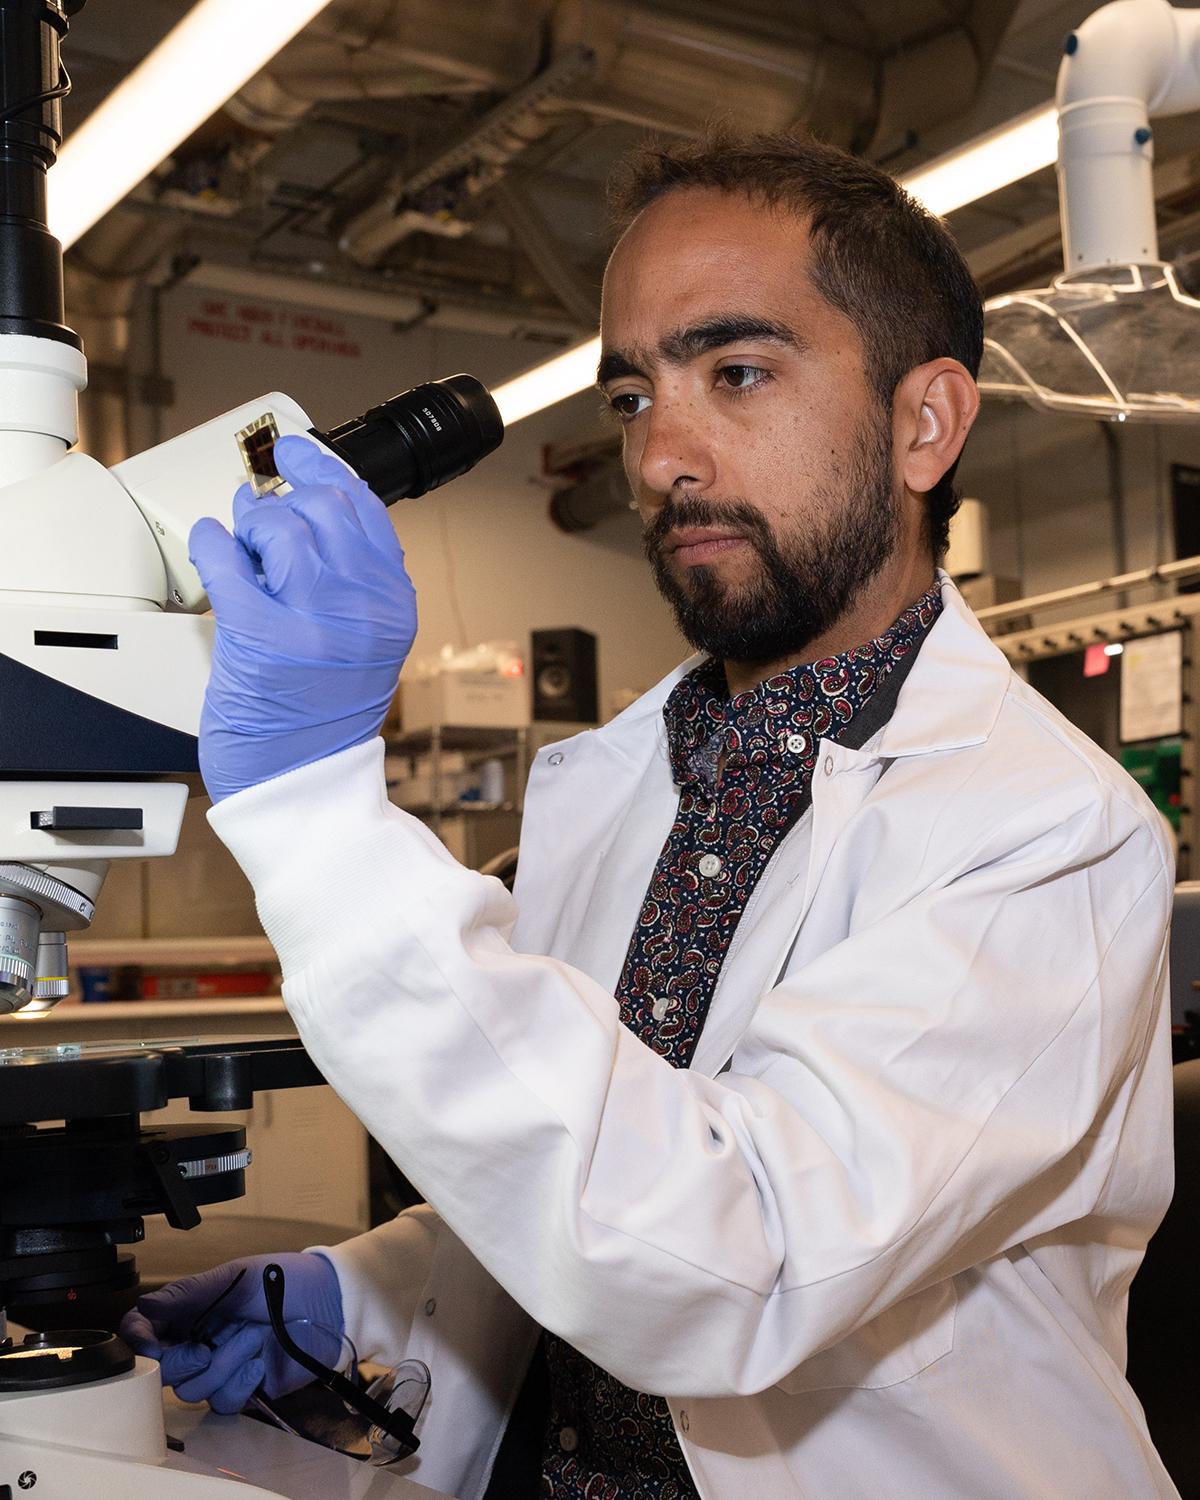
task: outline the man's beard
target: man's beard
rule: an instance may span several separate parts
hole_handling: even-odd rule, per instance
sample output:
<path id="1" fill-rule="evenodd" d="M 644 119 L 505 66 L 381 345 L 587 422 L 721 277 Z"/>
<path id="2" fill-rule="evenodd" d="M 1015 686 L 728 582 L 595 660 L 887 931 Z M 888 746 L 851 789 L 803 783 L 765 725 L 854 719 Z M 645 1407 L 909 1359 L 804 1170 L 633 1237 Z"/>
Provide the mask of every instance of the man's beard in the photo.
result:
<path id="1" fill-rule="evenodd" d="M 813 520 L 808 531 L 777 538 L 762 515 L 745 501 L 712 501 L 692 495 L 669 499 L 644 533 L 644 544 L 659 589 L 673 609 L 680 631 L 693 647 L 721 660 L 760 665 L 798 654 L 833 628 L 896 549 L 900 516 L 892 482 L 890 421 L 863 424 L 845 472 L 813 495 Z M 731 586 L 722 582 L 716 569 L 703 565 L 687 569 L 686 582 L 673 570 L 663 544 L 669 532 L 682 526 L 735 528 L 755 551 L 760 565 L 749 581 Z"/>

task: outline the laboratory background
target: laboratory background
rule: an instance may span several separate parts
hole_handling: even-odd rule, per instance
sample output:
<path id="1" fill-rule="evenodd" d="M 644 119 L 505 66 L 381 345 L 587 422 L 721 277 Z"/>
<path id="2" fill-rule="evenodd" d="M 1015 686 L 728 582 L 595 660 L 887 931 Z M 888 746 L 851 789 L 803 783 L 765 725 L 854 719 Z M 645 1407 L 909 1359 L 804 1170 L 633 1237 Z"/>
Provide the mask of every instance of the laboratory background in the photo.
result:
<path id="1" fill-rule="evenodd" d="M 184 541 L 211 466 L 203 426 L 224 413 L 252 482 L 262 421 L 334 436 L 409 389 L 465 372 L 488 386 L 506 423 L 503 444 L 390 510 L 419 597 L 420 633 L 384 727 L 388 792 L 466 864 L 512 883 L 526 775 L 538 748 L 616 716 L 688 654 L 668 607 L 651 585 L 613 421 L 594 385 L 601 276 L 613 237 L 604 188 L 612 166 L 648 135 L 687 140 L 718 118 L 749 131 L 799 126 L 884 168 L 949 224 L 987 301 L 982 410 L 961 464 L 947 572 L 1015 669 L 1138 780 L 1154 803 L 1178 857 L 1171 998 L 1177 1098 L 1177 1198 L 1134 1289 L 1131 1375 L 1179 1492 L 1200 1496 L 1194 1308 L 1200 1025 L 1200 837 L 1196 791 L 1200 675 L 1200 13 L 1180 3 L 1180 53 L 1163 59 L 1142 49 L 1139 15 L 1167 9 L 1159 0 L 1101 7 L 1084 0 L 740 0 L 89 0 L 84 4 L 0 0 L 0 127 L 36 94 L 57 91 L 63 131 L 45 213 L 63 252 L 64 315 L 87 359 L 38 325 L 53 264 L 8 147 L 0 255 L 0 493 L 8 521 L 0 568 L 0 652 L 13 669 L 5 678 L 0 888 L 18 920 L 34 872 L 67 908 L 75 864 L 108 868 L 52 932 L 44 919 L 34 967 L 9 964 L 12 1013 L 0 1021 L 0 1275 L 16 1323 L 50 1329 L 76 1326 L 61 1302 L 121 1300 L 132 1250 L 143 1286 L 157 1286 L 238 1255 L 334 1243 L 391 1217 L 417 1194 L 303 1058 L 249 884 L 209 826 L 203 785 L 167 764 L 196 697 L 203 598 L 183 597 Z M 118 672 L 103 577 L 135 564 L 98 521 L 121 490 L 162 537 L 173 685 L 155 702 L 163 636 Z M 90 1120 L 121 1115 L 125 1142 L 46 1167 L 18 1145 L 29 1124 Z M 31 1438 L 44 1461 L 88 1415 L 42 1419 L 0 1383 L 0 1451 Z M 43 759 L 43 678 L 112 706 Z M 32 1493 L 238 1496 L 235 1481 L 171 1488 L 141 1490 L 87 1466 Z M 77 447 L 89 512 L 42 478 L 44 434 Z M 1090 24 L 1103 55 L 1093 84 L 1081 71 L 1061 133 L 1055 80 Z M 282 1459 L 252 1494 L 421 1495 L 403 1480 L 289 1489 Z M 214 1475 L 223 1458 L 211 1416 L 186 1411 L 189 1460 Z M 26 610 L 62 607 L 29 650 L 16 643 Z M 1118 161 L 1097 146 L 1117 130 L 1137 139 Z M 145 760 L 126 752 L 132 722 L 148 726 Z M 1121 93 L 1126 114 L 1078 107 Z M 170 1145 L 137 1146 L 139 1125 Z"/>

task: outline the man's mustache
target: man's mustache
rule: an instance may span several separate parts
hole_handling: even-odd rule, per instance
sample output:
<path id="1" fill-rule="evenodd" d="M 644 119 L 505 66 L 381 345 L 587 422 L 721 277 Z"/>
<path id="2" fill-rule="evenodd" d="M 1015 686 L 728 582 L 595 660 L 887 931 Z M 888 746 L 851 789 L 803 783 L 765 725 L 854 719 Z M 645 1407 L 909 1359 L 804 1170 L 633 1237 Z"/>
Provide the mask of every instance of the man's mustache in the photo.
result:
<path id="1" fill-rule="evenodd" d="M 669 499 L 643 531 L 643 544 L 647 555 L 652 560 L 661 555 L 666 539 L 671 532 L 679 528 L 724 527 L 737 530 L 752 542 L 770 537 L 770 528 L 760 513 L 747 503 L 739 501 L 712 501 L 689 495 Z"/>

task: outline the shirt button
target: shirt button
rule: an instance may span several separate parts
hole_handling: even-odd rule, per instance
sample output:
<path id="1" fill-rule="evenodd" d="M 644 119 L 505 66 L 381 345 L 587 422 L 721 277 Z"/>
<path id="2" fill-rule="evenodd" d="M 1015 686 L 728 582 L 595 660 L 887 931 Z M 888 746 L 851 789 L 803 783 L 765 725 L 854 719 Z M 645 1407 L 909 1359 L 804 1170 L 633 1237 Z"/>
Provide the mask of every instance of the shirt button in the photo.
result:
<path id="1" fill-rule="evenodd" d="M 723 861 L 720 856 L 712 853 L 702 855 L 698 862 L 698 868 L 701 875 L 707 878 L 712 878 L 719 874 L 723 867 Z"/>
<path id="2" fill-rule="evenodd" d="M 833 760 L 831 755 L 826 755 L 824 762 L 824 772 L 827 777 L 833 774 Z"/>
<path id="3" fill-rule="evenodd" d="M 670 997 L 661 997 L 652 1004 L 651 1013 L 654 1020 L 661 1021 L 665 1018 L 671 1007 L 671 1001 Z"/>
<path id="4" fill-rule="evenodd" d="M 560 752 L 555 752 L 548 757 L 548 763 L 553 766 L 558 766 L 564 761 L 564 754 Z"/>
<path id="5" fill-rule="evenodd" d="M 573 1427 L 565 1427 L 560 1430 L 558 1437 L 559 1445 L 562 1451 L 570 1453 L 576 1450 L 578 1446 L 578 1433 Z"/>
<path id="6" fill-rule="evenodd" d="M 799 755 L 804 753 L 807 748 L 807 739 L 805 735 L 799 733 L 795 733 L 787 736 L 786 747 L 790 753 Z"/>

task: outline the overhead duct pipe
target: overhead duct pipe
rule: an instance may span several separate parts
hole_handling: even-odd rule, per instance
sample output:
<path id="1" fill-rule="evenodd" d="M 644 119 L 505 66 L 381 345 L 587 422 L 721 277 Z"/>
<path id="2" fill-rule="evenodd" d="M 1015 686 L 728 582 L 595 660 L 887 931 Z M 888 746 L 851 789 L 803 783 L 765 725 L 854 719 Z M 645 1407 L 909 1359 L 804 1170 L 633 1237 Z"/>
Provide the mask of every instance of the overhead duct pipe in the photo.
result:
<path id="1" fill-rule="evenodd" d="M 565 54 L 492 110 L 458 142 L 415 173 L 399 174 L 367 209 L 350 220 L 340 235 L 340 247 L 359 264 L 376 266 L 393 246 L 418 228 L 447 234 L 458 226 L 469 227 L 452 212 L 458 201 L 477 196 L 500 180 L 511 162 L 552 129 L 559 116 L 548 107 L 570 92 L 593 65 L 593 56 L 586 48 L 576 48 Z"/>
<path id="2" fill-rule="evenodd" d="M 858 149 L 883 150 L 902 131 L 923 130 L 962 111 L 974 96 L 1016 0 L 980 0 L 965 20 L 886 56 L 830 41 L 815 33 L 759 37 L 742 25 L 711 22 L 638 0 L 560 0 L 550 9 L 547 34 L 550 62 L 456 145 L 417 173 L 398 174 L 375 202 L 347 222 L 340 239 L 343 250 L 362 265 L 375 265 L 413 229 L 444 230 L 454 219 L 453 204 L 493 186 L 531 143 L 542 138 L 565 111 L 684 136 L 701 132 L 723 100 L 737 99 L 739 128 L 770 131 L 800 124 L 825 139 Z M 508 4 L 497 4 L 488 13 L 510 11 Z M 940 80 L 937 90 L 927 87 L 931 74 Z"/>
<path id="3" fill-rule="evenodd" d="M 240 123 L 269 132 L 303 115 L 313 103 L 403 97 L 435 93 L 507 93 L 527 82 L 539 69 L 543 47 L 543 22 L 551 0 L 524 0 L 520 5 L 500 3 L 479 4 L 479 0 L 403 0 L 336 0 L 297 37 L 269 69 L 249 82 L 226 108 Z"/>
<path id="4" fill-rule="evenodd" d="M 1050 286 L 996 297 L 986 303 L 985 352 L 979 383 L 985 395 L 1020 397 L 1037 406 L 1093 418 L 1168 420 L 1200 418 L 1200 302 L 1181 291 L 1173 267 L 1159 259 L 1154 203 L 1152 118 L 1200 108 L 1200 11 L 1175 9 L 1165 0 L 1115 0 L 1092 15 L 1067 39 L 1058 77 L 1059 149 L 1058 170 L 1065 270 Z"/>
<path id="5" fill-rule="evenodd" d="M 1149 118 L 1200 109 L 1200 11 L 1175 9 L 1165 0 L 1115 0 L 1092 14 L 1066 41 L 1056 89 L 1060 136 L 1058 175 L 1065 270 L 1085 272 L 1106 266 L 1149 263 L 1159 260 L 1153 184 L 1153 140 Z"/>

